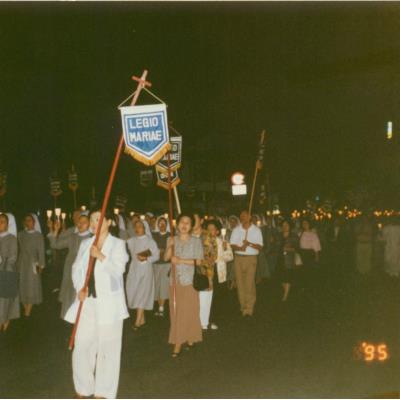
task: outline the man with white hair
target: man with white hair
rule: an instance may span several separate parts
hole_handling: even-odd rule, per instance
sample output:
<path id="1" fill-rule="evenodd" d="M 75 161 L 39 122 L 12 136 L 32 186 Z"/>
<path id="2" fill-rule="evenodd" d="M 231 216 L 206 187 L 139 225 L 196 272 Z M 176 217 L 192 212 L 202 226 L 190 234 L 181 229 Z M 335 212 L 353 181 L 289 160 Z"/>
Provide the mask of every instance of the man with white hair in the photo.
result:
<path id="1" fill-rule="evenodd" d="M 252 316 L 254 311 L 254 306 L 256 302 L 256 290 L 255 277 L 257 265 L 257 257 L 263 246 L 263 237 L 260 229 L 251 222 L 251 217 L 248 211 L 242 211 L 240 215 L 240 220 L 241 224 L 234 228 L 230 240 L 231 247 L 235 253 L 234 265 L 238 294 L 242 314 L 245 318 Z"/>

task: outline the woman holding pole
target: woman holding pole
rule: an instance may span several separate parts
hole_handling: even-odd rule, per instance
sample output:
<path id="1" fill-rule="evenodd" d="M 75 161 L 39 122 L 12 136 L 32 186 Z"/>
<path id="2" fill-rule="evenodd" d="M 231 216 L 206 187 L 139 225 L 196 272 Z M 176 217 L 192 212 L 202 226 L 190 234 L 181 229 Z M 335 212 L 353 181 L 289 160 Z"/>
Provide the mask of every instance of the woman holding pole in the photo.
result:
<path id="1" fill-rule="evenodd" d="M 176 304 L 174 304 L 174 295 L 172 278 L 170 284 L 170 316 L 171 322 L 169 338 L 169 343 L 174 345 L 172 357 L 176 357 L 180 354 L 182 345 L 187 343 L 190 349 L 197 342 L 202 341 L 202 333 L 200 321 L 200 315 L 199 294 L 193 287 L 194 269 L 196 265 L 201 263 L 203 258 L 203 247 L 200 239 L 192 236 L 191 232 L 194 225 L 193 216 L 181 213 L 177 219 L 177 236 L 168 239 L 164 260 L 176 265 Z M 172 248 L 173 245 L 175 250 L 173 255 Z"/>
<path id="2" fill-rule="evenodd" d="M 109 231 L 114 216 L 107 213 L 101 227 L 97 245 L 93 246 L 94 236 L 82 242 L 75 262 L 72 267 L 72 277 L 74 286 L 78 293 L 77 298 L 68 311 L 65 318 L 69 322 L 74 323 L 78 312 L 79 302 L 83 302 L 79 325 L 76 332 L 75 343 L 72 359 L 73 377 L 77 398 L 85 396 L 95 396 L 95 398 L 116 398 L 119 378 L 123 320 L 129 317 L 124 292 L 123 276 L 128 258 L 125 241 L 111 235 Z M 89 281 L 88 287 L 84 289 L 89 256 L 95 258 L 94 269 Z M 100 211 L 91 212 L 90 219 L 91 230 L 95 232 L 99 223 Z"/>

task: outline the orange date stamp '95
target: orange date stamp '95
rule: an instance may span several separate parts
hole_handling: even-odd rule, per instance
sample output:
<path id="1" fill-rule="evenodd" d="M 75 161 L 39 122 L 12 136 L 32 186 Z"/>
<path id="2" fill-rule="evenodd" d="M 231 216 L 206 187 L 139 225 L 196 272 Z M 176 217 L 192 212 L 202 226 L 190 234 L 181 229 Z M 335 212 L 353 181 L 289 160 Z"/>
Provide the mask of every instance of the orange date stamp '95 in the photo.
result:
<path id="1" fill-rule="evenodd" d="M 368 363 L 376 361 L 379 362 L 383 362 L 387 361 L 390 357 L 389 350 L 387 344 L 383 343 L 374 344 L 370 343 L 364 341 L 360 343 L 355 347 L 354 351 L 354 355 L 357 360 L 364 361 Z"/>

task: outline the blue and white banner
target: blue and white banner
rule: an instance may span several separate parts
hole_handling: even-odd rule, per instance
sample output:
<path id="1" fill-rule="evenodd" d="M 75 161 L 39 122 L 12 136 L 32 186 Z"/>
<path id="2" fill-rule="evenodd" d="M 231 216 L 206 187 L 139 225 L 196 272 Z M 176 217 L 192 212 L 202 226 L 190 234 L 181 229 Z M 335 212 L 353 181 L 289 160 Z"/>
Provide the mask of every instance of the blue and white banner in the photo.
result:
<path id="1" fill-rule="evenodd" d="M 168 128 L 166 106 L 165 104 L 156 104 L 155 105 L 120 107 L 121 112 L 123 132 L 126 147 L 125 151 L 137 160 L 147 165 L 153 165 L 158 162 L 165 153 L 170 149 Z"/>

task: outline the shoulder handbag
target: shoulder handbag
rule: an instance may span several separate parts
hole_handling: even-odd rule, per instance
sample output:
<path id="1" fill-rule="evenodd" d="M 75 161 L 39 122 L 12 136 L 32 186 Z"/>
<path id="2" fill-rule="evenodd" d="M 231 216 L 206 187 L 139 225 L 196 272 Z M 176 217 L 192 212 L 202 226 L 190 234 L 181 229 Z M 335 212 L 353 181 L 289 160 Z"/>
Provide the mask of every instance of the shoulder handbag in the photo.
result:
<path id="1" fill-rule="evenodd" d="M 17 297 L 18 291 L 18 286 L 19 276 L 18 272 L 12 271 L 7 271 L 3 268 L 0 272 L 0 298 L 13 298 Z M 7 259 L 5 259 L 2 264 L 5 266 L 7 263 Z"/>
<path id="2" fill-rule="evenodd" d="M 194 271 L 193 286 L 195 290 L 199 291 L 203 291 L 209 288 L 209 281 L 207 276 L 201 273 L 200 268 L 200 267 L 196 265 L 196 261 L 194 261 Z"/>

